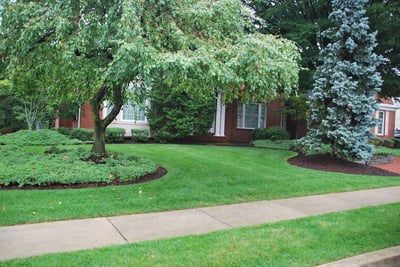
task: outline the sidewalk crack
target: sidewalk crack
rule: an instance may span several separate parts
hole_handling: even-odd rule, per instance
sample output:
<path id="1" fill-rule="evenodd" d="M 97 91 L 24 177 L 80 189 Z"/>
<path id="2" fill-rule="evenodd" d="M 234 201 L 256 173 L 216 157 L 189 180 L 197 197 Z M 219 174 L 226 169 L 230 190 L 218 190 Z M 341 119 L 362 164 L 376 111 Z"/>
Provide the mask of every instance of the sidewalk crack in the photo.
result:
<path id="1" fill-rule="evenodd" d="M 200 209 L 195 209 L 198 211 L 210 217 L 223 224 L 231 228 L 235 228 L 235 226 L 228 223 L 210 214 L 209 214 L 206 212 Z"/>
<path id="2" fill-rule="evenodd" d="M 110 219 L 111 218 L 106 217 L 106 219 L 119 234 L 125 241 L 127 243 L 129 243 L 128 239 L 122 234 L 122 233 L 114 224 Z"/>

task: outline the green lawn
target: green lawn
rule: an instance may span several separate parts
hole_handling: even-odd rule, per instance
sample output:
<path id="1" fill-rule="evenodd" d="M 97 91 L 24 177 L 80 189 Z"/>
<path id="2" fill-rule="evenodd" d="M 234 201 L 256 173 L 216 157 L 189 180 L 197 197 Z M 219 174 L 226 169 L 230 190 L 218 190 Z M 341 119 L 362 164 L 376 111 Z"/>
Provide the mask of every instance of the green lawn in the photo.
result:
<path id="1" fill-rule="evenodd" d="M 336 173 L 323 172 L 295 167 L 288 164 L 285 160 L 294 155 L 292 151 L 276 150 L 242 147 L 144 144 L 130 145 L 122 145 L 109 145 L 108 149 L 132 155 L 136 154 L 150 159 L 168 169 L 168 174 L 161 179 L 141 184 L 124 186 L 114 186 L 99 188 L 76 189 L 66 190 L 26 190 L 0 191 L 0 225 L 7 225 L 77 218 L 84 218 L 166 210 L 179 209 L 230 203 L 234 203 L 336 192 L 400 185 L 400 176 L 392 177 L 382 177 L 351 175 Z M 44 151 L 44 147 L 34 147 L 30 150 Z"/>
<path id="2" fill-rule="evenodd" d="M 0 266 L 208 266 L 271 266 L 278 267 L 297 266 L 312 266 L 367 252 L 400 244 L 400 203 L 348 211 L 269 224 L 252 227 L 246 227 L 201 235 L 145 242 L 83 251 L 79 252 L 55 254 L 10 261 L 0 262 Z"/>

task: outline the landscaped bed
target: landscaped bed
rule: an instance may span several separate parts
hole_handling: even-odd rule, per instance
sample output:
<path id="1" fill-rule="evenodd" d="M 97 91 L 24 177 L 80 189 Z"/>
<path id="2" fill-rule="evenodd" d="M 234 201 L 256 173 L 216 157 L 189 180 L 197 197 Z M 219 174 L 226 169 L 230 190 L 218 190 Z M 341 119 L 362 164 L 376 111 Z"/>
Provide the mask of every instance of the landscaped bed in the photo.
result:
<path id="1" fill-rule="evenodd" d="M 86 149 L 81 147 L 77 148 L 51 147 L 43 152 L 34 151 L 30 151 L 18 146 L 4 145 L 0 147 L 0 158 L 2 159 L 0 163 L 0 189 L 31 188 L 63 188 L 110 185 L 133 183 L 143 180 L 147 180 L 154 177 L 149 175 L 157 172 L 158 166 L 152 161 L 134 155 L 126 156 L 120 153 L 112 153 L 103 158 L 98 158 Z"/>

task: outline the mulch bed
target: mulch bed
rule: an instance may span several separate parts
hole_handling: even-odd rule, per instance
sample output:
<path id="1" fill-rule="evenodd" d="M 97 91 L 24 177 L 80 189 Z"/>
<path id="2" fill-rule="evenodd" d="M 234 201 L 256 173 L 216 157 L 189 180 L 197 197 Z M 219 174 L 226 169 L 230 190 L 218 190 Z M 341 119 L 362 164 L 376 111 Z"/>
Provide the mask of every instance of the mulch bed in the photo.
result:
<path id="1" fill-rule="evenodd" d="M 155 172 L 141 177 L 137 179 L 126 182 L 121 182 L 117 179 L 116 179 L 109 183 L 104 182 L 96 183 L 70 184 L 72 185 L 60 184 L 54 184 L 43 186 L 39 186 L 25 185 L 21 187 L 17 185 L 10 185 L 6 187 L 0 187 L 0 190 L 14 190 L 18 189 L 27 190 L 36 189 L 40 190 L 57 189 L 74 189 L 81 188 L 96 187 L 115 186 L 120 185 L 137 184 L 142 183 L 161 178 L 163 176 L 167 173 L 167 169 L 163 167 L 159 167 Z"/>
<path id="2" fill-rule="evenodd" d="M 299 155 L 288 160 L 290 164 L 301 167 L 324 171 L 345 173 L 350 174 L 366 175 L 381 176 L 399 176 L 399 174 L 368 165 L 345 160 L 340 158 L 332 157 L 327 154 L 321 154 L 309 156 L 305 156 L 304 154 L 299 154 Z"/>

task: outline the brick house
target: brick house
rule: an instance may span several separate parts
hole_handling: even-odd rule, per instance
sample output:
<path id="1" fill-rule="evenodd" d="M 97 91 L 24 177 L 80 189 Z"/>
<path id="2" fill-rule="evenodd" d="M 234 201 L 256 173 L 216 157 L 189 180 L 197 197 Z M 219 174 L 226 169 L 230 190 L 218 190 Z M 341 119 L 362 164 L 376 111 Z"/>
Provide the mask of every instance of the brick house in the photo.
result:
<path id="1" fill-rule="evenodd" d="M 286 119 L 277 114 L 277 110 L 284 105 L 277 99 L 268 104 L 245 104 L 238 101 L 226 105 L 221 102 L 222 97 L 219 94 L 216 100 L 216 106 L 213 124 L 210 129 L 209 133 L 197 136 L 188 137 L 186 141 L 211 142 L 242 143 L 247 143 L 251 141 L 251 133 L 254 128 L 264 128 L 274 126 L 280 126 L 286 128 Z M 108 127 L 113 127 L 124 128 L 126 137 L 131 137 L 131 129 L 149 129 L 146 115 L 143 109 L 136 105 L 125 105 L 116 118 Z M 83 128 L 94 129 L 94 124 L 91 110 L 89 104 L 84 104 L 81 108 L 76 120 L 70 120 L 56 119 L 56 128 L 60 127 L 75 128 Z M 101 115 L 107 114 L 107 105 L 105 105 Z"/>
<path id="2" fill-rule="evenodd" d="M 396 122 L 396 113 L 400 108 L 400 102 L 393 98 L 385 98 L 383 99 L 378 99 L 379 103 L 378 105 L 378 109 L 373 116 L 380 120 L 380 124 L 379 124 L 371 130 L 374 135 L 378 138 L 386 139 L 390 139 L 394 137 L 394 133 Z"/>

